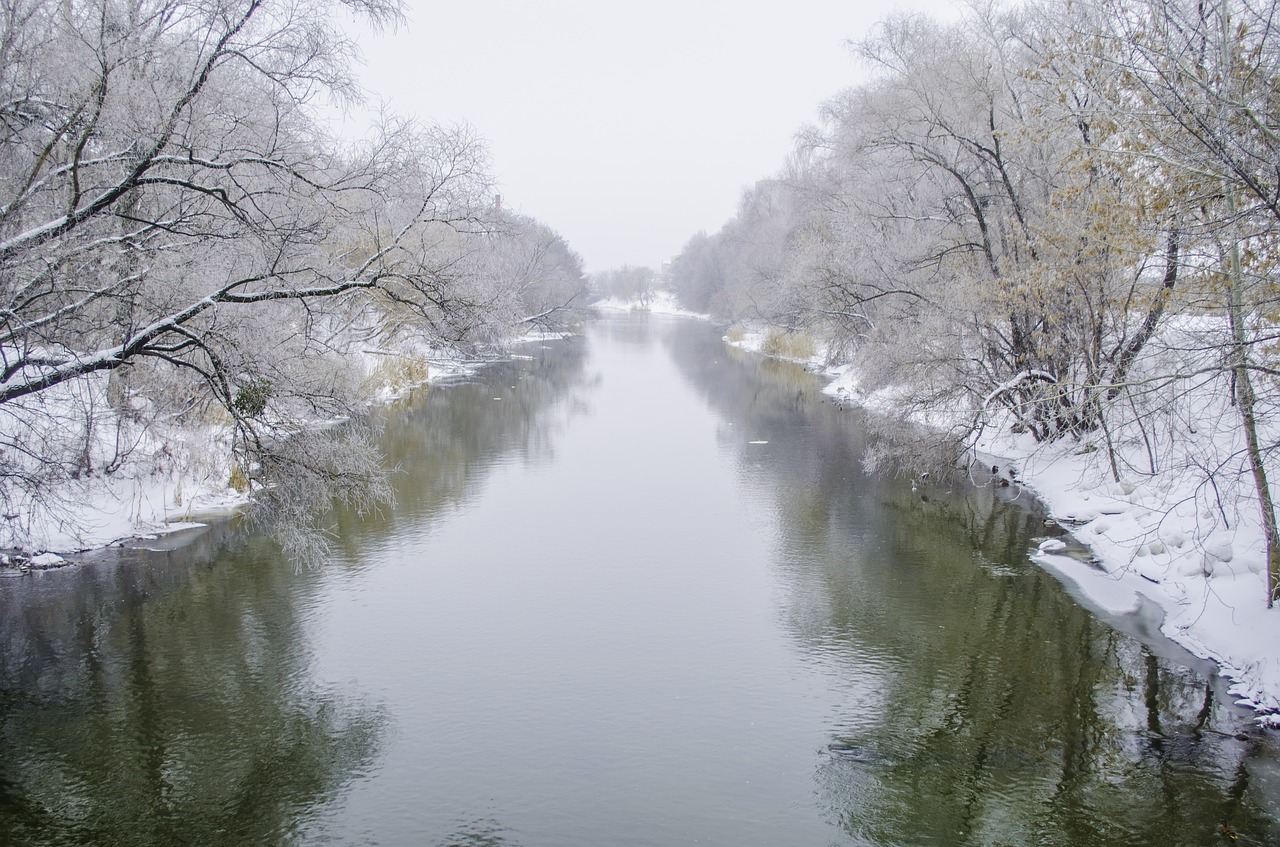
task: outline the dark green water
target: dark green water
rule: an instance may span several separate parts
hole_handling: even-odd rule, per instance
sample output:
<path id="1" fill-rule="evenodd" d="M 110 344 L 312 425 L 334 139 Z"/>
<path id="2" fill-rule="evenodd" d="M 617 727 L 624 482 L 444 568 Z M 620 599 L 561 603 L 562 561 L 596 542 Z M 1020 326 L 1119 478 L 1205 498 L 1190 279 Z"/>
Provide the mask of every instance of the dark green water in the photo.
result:
<path id="1" fill-rule="evenodd" d="M 1150 624 L 1099 621 L 1026 557 L 1043 517 L 990 488 L 953 494 L 868 479 L 861 470 L 857 417 L 822 402 L 819 381 L 795 367 L 727 352 L 711 327 L 677 319 L 622 317 L 593 323 L 584 339 L 530 346 L 524 358 L 389 410 L 385 450 L 400 467 L 397 507 L 365 522 L 339 514 L 340 560 L 320 571 L 296 573 L 268 542 L 223 525 L 178 550 L 111 553 L 76 568 L 0 579 L 0 845 L 546 845 L 1195 845 L 1280 843 L 1280 753 L 1274 736 L 1256 730 L 1202 665 L 1139 633 Z"/>

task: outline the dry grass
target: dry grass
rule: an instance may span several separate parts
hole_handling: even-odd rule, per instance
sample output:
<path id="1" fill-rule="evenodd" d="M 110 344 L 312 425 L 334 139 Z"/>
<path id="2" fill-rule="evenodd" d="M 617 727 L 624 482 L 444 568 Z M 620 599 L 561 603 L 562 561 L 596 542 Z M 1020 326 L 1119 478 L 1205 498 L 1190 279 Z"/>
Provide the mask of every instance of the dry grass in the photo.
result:
<path id="1" fill-rule="evenodd" d="M 229 484 L 235 491 L 242 494 L 248 491 L 250 484 L 248 476 L 244 469 L 237 463 L 233 465 L 230 473 Z"/>
<path id="2" fill-rule="evenodd" d="M 768 332 L 762 345 L 762 352 L 767 355 L 781 358 L 804 361 L 815 355 L 816 346 L 812 337 L 806 333 L 796 333 L 774 329 Z"/>
<path id="3" fill-rule="evenodd" d="M 373 392 L 385 387 L 397 393 L 425 384 L 429 379 L 429 364 L 425 358 L 418 356 L 394 355 L 382 357 L 366 381 L 366 388 Z"/>

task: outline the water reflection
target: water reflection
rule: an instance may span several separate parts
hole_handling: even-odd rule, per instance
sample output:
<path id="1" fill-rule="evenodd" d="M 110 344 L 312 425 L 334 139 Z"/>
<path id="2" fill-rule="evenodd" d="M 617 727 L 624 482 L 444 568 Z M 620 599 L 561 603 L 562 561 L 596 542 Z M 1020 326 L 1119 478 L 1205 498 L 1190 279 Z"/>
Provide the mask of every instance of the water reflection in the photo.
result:
<path id="1" fill-rule="evenodd" d="M 494 468 L 504 463 L 546 464 L 555 460 L 557 441 L 572 420 L 590 412 L 589 397 L 595 385 L 584 371 L 588 350 L 584 336 L 542 343 L 536 342 L 517 347 L 517 358 L 488 366 L 480 378 L 423 390 L 392 405 L 381 415 L 382 443 L 388 465 L 398 470 L 393 477 L 395 506 L 367 516 L 344 510 L 336 515 L 334 533 L 346 562 L 354 564 L 367 559 L 367 546 L 391 539 L 398 527 L 413 527 L 469 504 Z"/>
<path id="2" fill-rule="evenodd" d="M 111 557 L 85 567 L 0 581 L 0 844 L 422 844 L 453 847 L 584 844 L 1144 844 L 1277 843 L 1278 751 L 1201 671 L 1169 649 L 1088 615 L 1053 578 L 1026 560 L 1043 516 L 995 489 L 919 490 L 864 475 L 857 418 L 822 401 L 819 380 L 799 368 L 727 351 L 712 327 L 636 317 L 593 325 L 588 339 L 553 346 L 387 412 L 386 453 L 399 465 L 396 507 L 366 518 L 335 514 L 341 561 L 333 569 L 298 573 L 266 542 L 225 526 L 181 550 Z"/>
<path id="3" fill-rule="evenodd" d="M 25 586 L 3 585 L 5 609 L 0 619 L 0 719 L 4 748 L 0 763 L 0 844 L 219 844 L 276 843 L 288 836 L 299 810 L 333 795 L 376 754 L 385 716 L 376 704 L 307 684 L 295 601 L 300 585 L 291 568 L 281 567 L 271 546 L 259 543 L 235 543 L 236 563 L 217 557 L 194 564 L 164 554 L 145 564 L 103 563 L 39 575 Z"/>
<path id="4" fill-rule="evenodd" d="M 215 527 L 181 549 L 108 552 L 79 567 L 0 580 L 0 844 L 225 845 L 294 843 L 322 837 L 314 811 L 328 806 L 352 783 L 375 767 L 394 716 L 383 703 L 350 688 L 315 681 L 308 628 L 325 573 L 297 572 L 273 544 L 232 521 Z M 584 400 L 559 403 L 582 376 L 583 343 L 572 340 L 492 369 L 487 382 L 452 386 L 386 410 L 384 444 L 391 462 L 398 463 L 396 508 L 363 518 L 340 512 L 332 516 L 340 554 L 355 562 L 365 545 L 466 503 L 490 471 L 504 461 L 549 462 L 565 417 L 584 413 Z M 511 844 L 499 826 L 464 824 L 447 844 Z"/>
<path id="5" fill-rule="evenodd" d="M 861 567 L 846 581 L 847 590 L 878 597 L 880 624 L 869 627 L 855 615 L 830 616 L 831 628 L 865 648 L 868 640 L 899 657 L 887 682 L 886 700 L 895 705 L 869 721 L 861 709 L 835 716 L 845 724 L 833 743 L 876 751 L 878 757 L 858 760 L 833 752 L 821 766 L 820 779 L 840 824 L 851 834 L 877 843 L 1217 844 L 1222 823 L 1263 843 L 1277 836 L 1273 797 L 1249 793 L 1252 760 L 1271 740 L 1251 727 L 1245 714 L 1223 702 L 1203 673 L 1154 654 L 1149 648 L 1086 614 L 1048 575 L 1026 564 L 1026 548 L 1040 521 L 1015 505 L 981 491 L 951 500 L 947 509 L 900 492 L 883 504 L 894 515 L 883 538 L 885 556 L 896 564 L 891 579 L 881 569 Z M 875 635 L 896 623 L 905 636 L 888 643 Z M 974 546 L 967 556 L 955 536 Z"/>
<path id="6" fill-rule="evenodd" d="M 1171 658 L 1177 649 L 1149 647 L 1086 613 L 1050 575 L 1027 561 L 1033 537 L 1046 533 L 1042 513 L 992 487 L 914 492 L 908 483 L 868 480 L 860 467 L 860 437 L 847 418 L 819 399 L 817 381 L 799 367 L 723 351 L 710 339 L 681 332 L 666 339 L 683 372 L 739 435 L 742 428 L 770 442 L 763 448 L 738 447 L 740 470 L 781 517 L 774 561 L 788 588 L 781 613 L 799 651 L 836 692 L 829 745 L 819 753 L 815 774 L 828 815 L 858 844 L 1211 844 L 1234 836 L 1241 843 L 1279 843 L 1275 742 L 1225 699 L 1222 682 Z"/>

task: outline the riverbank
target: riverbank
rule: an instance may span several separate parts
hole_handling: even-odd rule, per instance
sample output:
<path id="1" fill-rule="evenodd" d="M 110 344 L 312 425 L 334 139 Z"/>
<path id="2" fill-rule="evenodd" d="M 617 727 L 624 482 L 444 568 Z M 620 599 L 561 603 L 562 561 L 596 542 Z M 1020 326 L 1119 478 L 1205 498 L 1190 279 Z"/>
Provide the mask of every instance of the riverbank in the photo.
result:
<path id="1" fill-rule="evenodd" d="M 1161 446 L 1165 453 L 1155 473 L 1127 473 L 1116 483 L 1103 450 L 1073 441 L 1045 446 L 1007 429 L 988 433 L 975 445 L 974 459 L 983 467 L 990 466 L 999 480 L 1038 498 L 1069 533 L 1093 552 L 1092 562 L 1060 554 L 1062 541 L 1046 541 L 1032 556 L 1034 561 L 1077 586 L 1089 602 L 1114 615 L 1134 612 L 1147 599 L 1161 610 L 1161 633 L 1197 656 L 1214 661 L 1231 684 L 1229 689 L 1238 704 L 1257 711 L 1259 723 L 1280 728 L 1280 611 L 1266 608 L 1265 545 L 1252 486 L 1237 478 L 1233 486 L 1215 485 L 1195 470 L 1206 467 L 1220 468 L 1239 452 L 1235 410 L 1215 403 L 1206 385 L 1204 398 L 1192 402 L 1196 413 L 1177 444 Z M 893 408 L 893 390 L 865 391 L 854 364 L 829 367 L 820 351 L 799 361 L 830 379 L 824 391 L 841 405 L 889 413 Z M 725 343 L 758 353 L 766 349 L 766 331 L 737 331 Z"/>
<path id="2" fill-rule="evenodd" d="M 821 405 L 820 386 L 797 370 L 724 348 L 720 330 L 702 321 L 618 314 L 587 325 L 584 338 L 514 350 L 521 356 L 397 405 L 377 439 L 398 464 L 395 511 L 344 516 L 332 566 L 301 573 L 269 547 L 218 527 L 177 551 L 161 540 L 87 566 L 0 580 L 5 803 L 0 803 L 0 843 L 241 844 L 279 841 L 333 844 L 610 844 L 620 831 L 637 843 L 837 845 L 919 843 L 1023 844 L 1030 832 L 1047 841 L 1085 845 L 1211 844 L 1225 821 L 1245 844 L 1280 843 L 1280 734 L 1255 730 L 1247 713 L 1224 705 L 1204 666 L 1110 628 L 1025 555 L 1040 527 L 991 491 L 913 500 L 908 485 L 863 476 L 853 418 Z M 165 793 L 158 804 L 155 750 L 164 750 Z"/>
<path id="3" fill-rule="evenodd" d="M 615 298 L 607 298 L 593 303 L 592 307 L 603 312 L 642 312 L 692 318 L 709 321 L 710 315 L 693 312 L 680 307 L 674 296 L 667 291 L 656 291 L 642 300 L 627 301 Z"/>
<path id="4" fill-rule="evenodd" d="M 50 569 L 70 564 L 78 554 L 199 529 L 211 522 L 225 520 L 252 504 L 252 490 L 233 472 L 230 423 L 181 426 L 152 421 L 116 468 L 69 482 L 59 490 L 48 492 L 42 504 L 23 513 L 20 532 L 11 520 L 0 540 L 0 567 L 22 571 Z M 368 407 L 390 404 L 425 386 L 468 377 L 489 360 L 466 359 L 452 352 L 407 345 L 356 350 L 347 355 L 363 373 L 362 397 Z M 105 404 L 95 427 L 102 432 L 111 432 L 115 426 L 110 407 Z M 532 333 L 512 341 L 511 345 L 563 337 L 557 333 Z M 105 390 L 105 377 L 97 388 Z"/>

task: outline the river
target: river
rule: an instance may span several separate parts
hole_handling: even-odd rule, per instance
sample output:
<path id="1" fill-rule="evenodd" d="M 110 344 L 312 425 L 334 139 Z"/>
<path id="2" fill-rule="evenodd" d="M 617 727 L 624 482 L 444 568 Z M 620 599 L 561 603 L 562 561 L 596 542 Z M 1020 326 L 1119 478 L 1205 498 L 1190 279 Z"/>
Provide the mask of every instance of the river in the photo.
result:
<path id="1" fill-rule="evenodd" d="M 297 571 L 270 542 L 231 521 L 184 543 L 104 553 L 77 567 L 0 579 L 0 844 L 201 845 L 774 845 L 1204 845 L 1280 843 L 1280 745 L 1233 704 L 1211 669 L 1160 639 L 1142 616 L 1103 621 L 1027 557 L 1045 522 L 1034 503 L 1004 488 L 951 491 L 865 475 L 857 413 L 836 410 L 803 368 L 728 350 L 712 327 L 689 319 L 624 314 L 592 322 L 581 338 L 533 344 L 470 381 L 429 390 L 386 410 L 385 449 L 396 466 L 397 505 L 369 517 L 335 514 L 336 560 L 322 569 Z"/>

